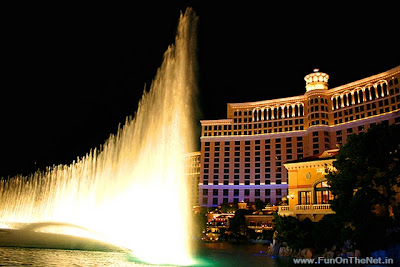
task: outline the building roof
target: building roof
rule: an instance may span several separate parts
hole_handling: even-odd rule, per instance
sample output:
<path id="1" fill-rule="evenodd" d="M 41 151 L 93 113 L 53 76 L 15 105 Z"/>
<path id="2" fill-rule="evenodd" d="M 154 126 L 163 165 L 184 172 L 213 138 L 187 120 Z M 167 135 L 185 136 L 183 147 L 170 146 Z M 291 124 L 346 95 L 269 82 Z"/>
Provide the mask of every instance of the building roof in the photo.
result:
<path id="1" fill-rule="evenodd" d="M 314 161 L 326 159 L 332 159 L 336 157 L 337 154 L 338 156 L 339 150 L 340 149 L 330 149 L 332 150 L 327 150 L 321 153 L 307 157 L 300 159 L 295 160 L 286 162 L 285 164 L 297 163 L 302 162 Z"/>

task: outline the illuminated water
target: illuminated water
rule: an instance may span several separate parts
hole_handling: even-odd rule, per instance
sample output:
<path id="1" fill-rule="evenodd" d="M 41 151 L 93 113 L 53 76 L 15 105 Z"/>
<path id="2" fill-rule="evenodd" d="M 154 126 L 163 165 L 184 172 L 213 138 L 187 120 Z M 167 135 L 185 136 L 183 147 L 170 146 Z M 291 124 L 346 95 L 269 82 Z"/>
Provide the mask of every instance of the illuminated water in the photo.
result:
<path id="1" fill-rule="evenodd" d="M 163 62 L 156 75 L 148 92 L 144 94 L 134 118 L 129 118 L 116 135 L 110 137 L 100 149 L 95 149 L 82 158 L 69 165 L 54 166 L 41 173 L 36 173 L 28 177 L 15 177 L 9 181 L 0 183 L 0 228 L 18 228 L 23 223 L 46 222 L 62 222 L 80 226 L 99 233 L 105 240 L 130 249 L 135 256 L 146 262 L 154 263 L 191 264 L 191 254 L 189 242 L 190 211 L 187 184 L 184 175 L 184 154 L 193 150 L 193 104 L 196 91 L 195 32 L 197 17 L 190 8 L 180 18 L 175 43 L 165 52 Z M 68 234 L 75 234 L 70 228 Z"/>
<path id="2" fill-rule="evenodd" d="M 129 255 L 124 253 L 110 252 L 85 251 L 67 250 L 16 248 L 0 248 L 0 266 L 55 266 L 59 267 L 66 266 L 80 266 L 84 267 L 93 266 L 107 266 L 111 267 L 120 266 L 132 267 L 143 266 L 149 266 L 148 264 L 133 261 Z M 211 267 L 215 266 L 220 267 L 260 267 L 269 266 L 273 267 L 294 266 L 291 258 L 285 257 L 277 257 L 273 258 L 265 253 L 266 246 L 260 245 L 235 245 L 227 243 L 205 243 L 200 245 L 195 256 L 196 261 L 195 266 L 204 267 Z M 160 265 L 150 265 L 154 267 Z"/>

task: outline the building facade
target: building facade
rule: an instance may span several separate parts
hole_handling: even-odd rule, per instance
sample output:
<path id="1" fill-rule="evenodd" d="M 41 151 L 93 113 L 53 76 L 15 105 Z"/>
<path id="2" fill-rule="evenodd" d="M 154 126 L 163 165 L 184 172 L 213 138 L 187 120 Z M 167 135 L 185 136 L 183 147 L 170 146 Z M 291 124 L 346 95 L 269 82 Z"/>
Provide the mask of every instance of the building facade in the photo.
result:
<path id="1" fill-rule="evenodd" d="M 311 219 L 313 221 L 319 221 L 325 214 L 333 214 L 329 201 L 334 197 L 330 190 L 330 187 L 325 176 L 330 171 L 335 170 L 332 163 L 336 160 L 335 156 L 339 153 L 339 149 L 326 150 L 322 154 L 315 155 L 298 160 L 290 161 L 284 164 L 284 165 L 288 172 L 288 205 L 279 206 L 278 213 L 283 216 L 293 216 L 300 220 L 307 218 Z"/>
<path id="2" fill-rule="evenodd" d="M 199 199 L 198 194 L 198 186 L 200 178 L 200 152 L 193 152 L 185 155 L 185 176 L 187 180 L 189 190 L 190 190 L 189 194 L 190 198 L 190 204 L 194 207 L 199 205 L 198 200 Z"/>
<path id="3" fill-rule="evenodd" d="M 263 101 L 227 104 L 227 119 L 215 120 L 202 120 L 200 160 L 200 172 L 198 197 L 200 206 L 214 207 L 224 202 L 244 201 L 253 203 L 257 198 L 273 205 L 279 204 L 288 193 L 288 175 L 283 163 L 318 154 L 330 149 L 334 149 L 345 143 L 348 136 L 352 134 L 367 131 L 370 126 L 377 123 L 394 123 L 400 121 L 400 66 L 385 72 L 328 90 L 328 74 L 316 70 L 305 77 L 306 91 L 304 95 Z"/>

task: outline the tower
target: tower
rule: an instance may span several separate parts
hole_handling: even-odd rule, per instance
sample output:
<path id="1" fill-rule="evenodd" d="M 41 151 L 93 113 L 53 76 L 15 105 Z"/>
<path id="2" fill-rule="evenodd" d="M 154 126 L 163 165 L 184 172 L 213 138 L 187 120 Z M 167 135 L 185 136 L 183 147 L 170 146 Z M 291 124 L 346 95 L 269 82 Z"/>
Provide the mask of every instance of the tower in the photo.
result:
<path id="1" fill-rule="evenodd" d="M 328 89 L 328 83 L 329 75 L 325 73 L 319 71 L 319 69 L 314 69 L 314 72 L 305 76 L 306 86 L 306 91 L 307 101 L 306 105 L 308 116 L 307 118 L 309 127 L 319 125 L 329 125 L 329 117 L 328 113 L 329 111 L 328 104 L 329 98 L 327 97 Z"/>
<path id="2" fill-rule="evenodd" d="M 314 69 L 314 72 L 308 75 L 304 78 L 306 82 L 306 91 L 308 92 L 312 90 L 319 90 L 317 89 L 327 90 L 328 88 L 328 83 L 329 75 L 325 73 L 321 72 L 319 72 L 319 69 Z"/>

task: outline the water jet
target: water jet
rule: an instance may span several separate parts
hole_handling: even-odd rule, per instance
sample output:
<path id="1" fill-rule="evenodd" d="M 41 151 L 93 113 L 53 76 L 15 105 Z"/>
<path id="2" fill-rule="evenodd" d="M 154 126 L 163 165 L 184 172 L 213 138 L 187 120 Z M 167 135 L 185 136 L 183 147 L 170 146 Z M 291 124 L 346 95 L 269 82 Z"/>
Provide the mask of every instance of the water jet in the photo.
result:
<path id="1" fill-rule="evenodd" d="M 180 18 L 174 44 L 169 47 L 164 55 L 163 61 L 148 91 L 144 93 L 134 118 L 129 118 L 116 134 L 111 136 L 100 149 L 94 149 L 85 156 L 68 165 L 61 165 L 50 167 L 45 171 L 35 173 L 27 177 L 17 176 L 9 180 L 0 180 L 0 225 L 11 225 L 30 224 L 31 229 L 15 228 L 2 229 L 0 236 L 0 246 L 11 242 L 10 235 L 18 240 L 20 246 L 42 243 L 43 239 L 53 240 L 58 233 L 41 233 L 32 230 L 32 223 L 43 223 L 75 225 L 100 233 L 109 243 L 130 249 L 137 258 L 150 263 L 191 264 L 191 253 L 189 241 L 190 211 L 187 183 L 184 173 L 184 154 L 193 150 L 194 101 L 197 89 L 195 47 L 196 41 L 195 30 L 198 20 L 193 10 L 189 7 Z M 169 208 L 158 208 L 156 213 L 152 208 L 158 207 L 160 202 L 167 203 Z"/>

